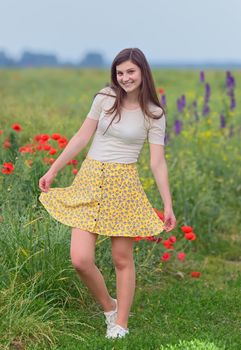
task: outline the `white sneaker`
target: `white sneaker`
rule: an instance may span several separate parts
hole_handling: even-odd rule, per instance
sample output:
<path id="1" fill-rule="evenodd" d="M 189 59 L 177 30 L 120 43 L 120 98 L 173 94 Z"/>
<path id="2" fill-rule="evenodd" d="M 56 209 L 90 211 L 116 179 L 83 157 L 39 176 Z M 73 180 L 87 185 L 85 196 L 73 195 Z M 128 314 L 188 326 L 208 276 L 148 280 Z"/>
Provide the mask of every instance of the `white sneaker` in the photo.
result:
<path id="1" fill-rule="evenodd" d="M 107 326 L 107 333 L 108 331 L 111 327 L 115 325 L 115 321 L 117 318 L 117 309 L 118 311 L 117 303 L 117 299 L 111 298 L 115 301 L 116 305 L 116 308 L 113 310 L 106 312 L 104 312 L 105 318 L 106 316 L 105 322 Z"/>
<path id="2" fill-rule="evenodd" d="M 108 331 L 107 330 L 106 338 L 113 338 L 111 339 L 116 338 L 120 338 L 125 337 L 128 333 L 129 335 L 129 330 L 124 328 L 121 326 L 117 324 L 116 324 L 111 327 L 110 327 Z"/>

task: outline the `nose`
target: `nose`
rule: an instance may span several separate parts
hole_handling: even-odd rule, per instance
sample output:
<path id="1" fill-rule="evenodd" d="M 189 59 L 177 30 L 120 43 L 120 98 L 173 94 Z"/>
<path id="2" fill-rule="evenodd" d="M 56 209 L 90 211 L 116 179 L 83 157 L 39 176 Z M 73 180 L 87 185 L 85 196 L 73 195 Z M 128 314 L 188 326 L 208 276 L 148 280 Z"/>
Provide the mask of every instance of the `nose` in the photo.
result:
<path id="1" fill-rule="evenodd" d="M 129 76 L 127 72 L 126 75 L 124 72 L 123 77 L 123 81 L 126 82 L 129 80 Z"/>

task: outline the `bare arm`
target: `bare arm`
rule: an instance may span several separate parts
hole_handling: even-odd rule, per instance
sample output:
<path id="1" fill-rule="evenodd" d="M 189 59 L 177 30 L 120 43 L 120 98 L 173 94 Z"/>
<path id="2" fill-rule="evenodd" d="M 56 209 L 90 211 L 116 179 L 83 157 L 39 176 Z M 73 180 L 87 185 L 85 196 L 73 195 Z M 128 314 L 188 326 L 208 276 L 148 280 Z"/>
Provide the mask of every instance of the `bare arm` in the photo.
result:
<path id="1" fill-rule="evenodd" d="M 80 153 L 83 148 L 85 148 L 89 141 L 92 136 L 96 130 L 98 122 L 98 120 L 91 119 L 87 117 L 78 131 L 71 139 L 63 151 L 55 161 L 50 168 L 48 172 L 51 173 L 57 174 L 59 170 L 60 170 L 72 159 L 78 154 Z"/>
<path id="2" fill-rule="evenodd" d="M 163 200 L 164 206 L 166 208 L 172 208 L 172 201 L 169 186 L 168 175 L 168 171 L 164 153 L 164 146 L 150 143 L 150 166 L 156 182 L 158 188 L 161 196 Z"/>
<path id="3" fill-rule="evenodd" d="M 164 149 L 164 145 L 154 144 L 150 143 L 150 166 L 164 204 L 164 228 L 167 232 L 172 230 L 176 225 L 176 219 L 172 207 L 172 201 L 169 187 L 168 174 L 167 165 L 165 160 Z"/>

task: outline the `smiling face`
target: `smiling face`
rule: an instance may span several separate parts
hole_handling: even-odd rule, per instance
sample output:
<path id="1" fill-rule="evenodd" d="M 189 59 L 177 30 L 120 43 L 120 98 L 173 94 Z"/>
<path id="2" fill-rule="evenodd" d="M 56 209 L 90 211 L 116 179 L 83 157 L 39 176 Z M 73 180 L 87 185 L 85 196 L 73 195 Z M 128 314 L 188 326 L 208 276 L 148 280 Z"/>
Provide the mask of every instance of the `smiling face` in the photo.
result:
<path id="1" fill-rule="evenodd" d="M 142 81 L 142 77 L 140 68 L 135 64 L 128 60 L 116 66 L 116 77 L 119 84 L 125 91 L 126 93 L 130 93 L 138 91 Z"/>

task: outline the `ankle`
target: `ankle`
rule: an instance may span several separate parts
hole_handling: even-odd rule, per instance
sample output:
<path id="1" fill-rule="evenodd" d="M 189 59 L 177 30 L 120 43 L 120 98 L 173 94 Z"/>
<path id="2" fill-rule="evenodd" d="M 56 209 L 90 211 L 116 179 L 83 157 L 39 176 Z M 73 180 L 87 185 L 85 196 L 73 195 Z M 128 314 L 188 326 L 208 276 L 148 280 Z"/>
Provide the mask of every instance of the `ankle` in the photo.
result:
<path id="1" fill-rule="evenodd" d="M 117 320 L 116 319 L 115 324 L 116 324 L 120 326 L 126 330 L 128 330 L 128 324 L 125 322 L 120 322 Z"/>
<path id="2" fill-rule="evenodd" d="M 103 311 L 106 312 L 112 311 L 116 309 L 116 304 L 115 300 L 111 298 L 109 303 L 104 308 L 103 306 Z"/>

